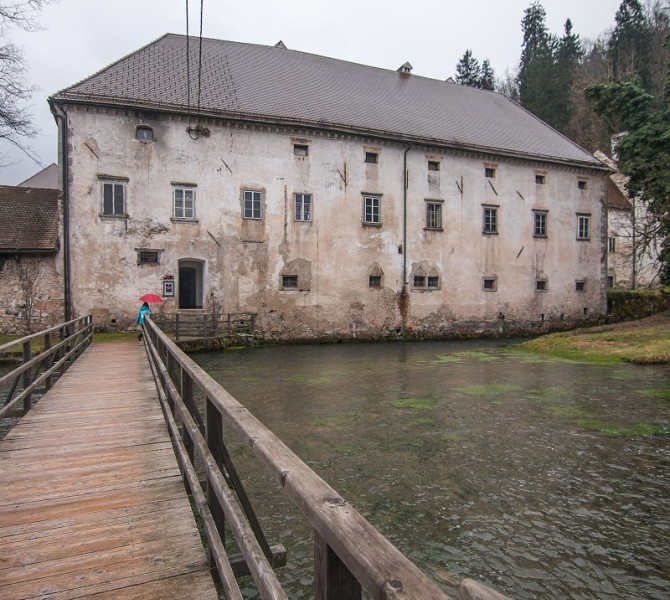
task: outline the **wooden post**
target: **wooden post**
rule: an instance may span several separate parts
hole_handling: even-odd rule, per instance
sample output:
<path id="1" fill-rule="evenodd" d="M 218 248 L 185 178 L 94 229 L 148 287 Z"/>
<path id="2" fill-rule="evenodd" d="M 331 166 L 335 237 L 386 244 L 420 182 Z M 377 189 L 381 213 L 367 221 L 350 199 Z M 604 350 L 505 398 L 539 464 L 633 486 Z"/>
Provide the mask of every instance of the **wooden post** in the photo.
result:
<path id="1" fill-rule="evenodd" d="M 32 356 L 31 339 L 23 343 L 23 364 L 31 360 Z M 32 384 L 32 369 L 27 369 L 23 374 L 23 390 L 27 389 Z M 28 412 L 32 406 L 32 395 L 30 392 L 24 399 L 23 404 L 24 412 Z"/>
<path id="2" fill-rule="evenodd" d="M 190 410 L 194 403 L 193 400 L 193 381 L 189 374 L 182 368 L 181 371 L 181 394 L 182 400 L 188 409 Z M 194 450 L 193 441 L 184 426 L 182 424 L 182 438 L 191 464 L 194 465 Z"/>
<path id="3" fill-rule="evenodd" d="M 223 463 L 223 457 L 222 453 L 223 443 L 223 422 L 222 417 L 215 405 L 212 402 L 208 396 L 206 399 L 206 437 L 208 447 L 217 465 L 221 470 Z M 225 514 L 215 493 L 210 482 L 208 480 L 207 489 L 207 499 L 210 510 L 223 545 L 225 549 Z M 210 564 L 214 565 L 213 558 L 210 552 Z"/>
<path id="4" fill-rule="evenodd" d="M 44 335 L 44 348 L 43 352 L 47 355 L 49 350 L 51 347 L 51 333 L 49 332 Z M 49 354 L 45 359 L 44 368 L 47 372 L 51 367 L 53 363 L 53 354 Z M 52 376 L 48 376 L 45 380 L 45 390 L 47 391 L 51 389 L 52 385 Z"/>
<path id="5" fill-rule="evenodd" d="M 362 600 L 362 589 L 360 584 L 318 532 L 314 529 L 315 600 Z"/>
<path id="6" fill-rule="evenodd" d="M 175 339 L 179 341 L 179 333 L 180 317 L 179 313 L 176 313 L 175 318 Z"/>

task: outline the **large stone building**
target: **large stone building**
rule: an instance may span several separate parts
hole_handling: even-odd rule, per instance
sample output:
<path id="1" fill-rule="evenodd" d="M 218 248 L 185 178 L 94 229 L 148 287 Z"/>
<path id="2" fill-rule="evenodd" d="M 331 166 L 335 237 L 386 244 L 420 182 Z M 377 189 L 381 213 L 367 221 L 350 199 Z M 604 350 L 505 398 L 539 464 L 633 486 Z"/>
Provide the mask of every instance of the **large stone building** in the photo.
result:
<path id="1" fill-rule="evenodd" d="M 409 65 L 390 71 L 276 47 L 204 39 L 200 69 L 198 45 L 191 40 L 188 62 L 186 37 L 168 34 L 49 99 L 60 128 L 67 238 L 66 261 L 72 313 L 93 313 L 98 326 L 128 327 L 134 318 L 140 294 L 151 292 L 164 295 L 161 312 L 257 313 L 257 329 L 266 336 L 285 339 L 378 336 L 408 332 L 423 336 L 531 331 L 577 323 L 605 315 L 606 166 L 503 95 L 416 76 Z"/>

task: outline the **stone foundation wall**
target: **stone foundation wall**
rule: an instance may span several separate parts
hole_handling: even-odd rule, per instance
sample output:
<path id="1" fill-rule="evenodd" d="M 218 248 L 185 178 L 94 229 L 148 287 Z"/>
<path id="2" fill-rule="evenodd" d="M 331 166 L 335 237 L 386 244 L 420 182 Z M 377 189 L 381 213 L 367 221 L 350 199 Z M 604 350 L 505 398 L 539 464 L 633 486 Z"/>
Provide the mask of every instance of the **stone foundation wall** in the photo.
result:
<path id="1" fill-rule="evenodd" d="M 0 289 L 0 332 L 10 335 L 23 335 L 48 328 L 63 321 L 64 313 L 63 279 L 57 268 L 56 256 L 31 256 L 19 255 L 0 259 L 0 278 L 2 282 Z"/>

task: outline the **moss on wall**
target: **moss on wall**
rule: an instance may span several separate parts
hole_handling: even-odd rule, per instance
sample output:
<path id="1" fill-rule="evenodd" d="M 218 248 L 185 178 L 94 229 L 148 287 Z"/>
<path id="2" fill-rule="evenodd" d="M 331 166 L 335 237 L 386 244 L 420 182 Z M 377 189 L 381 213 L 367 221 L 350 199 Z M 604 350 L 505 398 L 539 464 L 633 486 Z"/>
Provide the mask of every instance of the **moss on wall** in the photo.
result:
<path id="1" fill-rule="evenodd" d="M 608 312 L 609 320 L 613 322 L 634 320 L 644 318 L 670 309 L 670 287 L 650 290 L 626 290 L 612 289 L 608 290 Z"/>

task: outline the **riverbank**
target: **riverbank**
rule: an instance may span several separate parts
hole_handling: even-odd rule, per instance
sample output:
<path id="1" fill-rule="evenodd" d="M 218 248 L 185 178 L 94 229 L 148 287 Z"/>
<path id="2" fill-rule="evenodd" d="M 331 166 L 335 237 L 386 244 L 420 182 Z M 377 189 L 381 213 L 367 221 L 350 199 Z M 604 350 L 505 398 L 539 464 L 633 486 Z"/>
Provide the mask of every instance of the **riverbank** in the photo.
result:
<path id="1" fill-rule="evenodd" d="M 598 363 L 617 363 L 628 362 L 638 364 L 670 364 L 670 310 L 643 319 L 549 334 L 521 344 L 515 348 L 525 351 L 541 353 L 561 358 Z"/>

